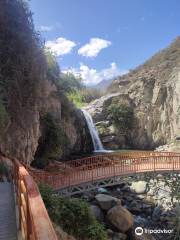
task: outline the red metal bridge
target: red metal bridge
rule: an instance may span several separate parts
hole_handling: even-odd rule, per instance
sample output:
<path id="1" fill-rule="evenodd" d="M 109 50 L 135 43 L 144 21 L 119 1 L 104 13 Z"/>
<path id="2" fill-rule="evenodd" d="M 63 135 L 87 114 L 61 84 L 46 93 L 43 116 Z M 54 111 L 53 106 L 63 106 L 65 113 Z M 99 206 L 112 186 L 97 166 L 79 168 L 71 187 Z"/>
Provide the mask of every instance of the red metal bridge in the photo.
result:
<path id="1" fill-rule="evenodd" d="M 29 167 L 28 170 L 37 182 L 45 183 L 51 186 L 54 190 L 58 191 L 63 194 L 67 194 L 71 195 L 80 191 L 85 191 L 89 189 L 95 188 L 99 186 L 107 186 L 119 183 L 117 177 L 121 177 L 127 175 L 137 174 L 149 172 L 161 172 L 176 171 L 180 171 L 180 153 L 141 151 L 136 152 L 112 153 L 102 155 L 98 155 L 86 158 L 70 161 L 63 163 L 59 163 L 57 162 L 51 165 L 57 171 L 49 173 L 44 171 L 35 170 Z M 109 180 L 108 184 L 106 180 Z M 67 189 L 69 192 L 68 194 Z"/>
<path id="2" fill-rule="evenodd" d="M 180 153 L 164 152 L 138 151 L 132 152 L 125 152 L 104 154 L 71 161 L 67 161 L 63 163 L 56 162 L 52 164 L 49 169 L 52 172 L 38 170 L 31 167 L 22 165 L 18 160 L 0 156 L 0 161 L 3 161 L 7 163 L 12 173 L 12 178 L 16 191 L 16 195 L 19 211 L 19 228 L 23 239 L 28 240 L 28 239 L 35 240 L 57 240 L 57 237 L 37 187 L 36 183 L 44 183 L 50 185 L 53 189 L 61 194 L 71 195 L 82 191 L 86 191 L 101 186 L 109 186 L 114 184 L 118 184 L 120 180 L 123 176 L 151 172 L 180 172 Z"/>

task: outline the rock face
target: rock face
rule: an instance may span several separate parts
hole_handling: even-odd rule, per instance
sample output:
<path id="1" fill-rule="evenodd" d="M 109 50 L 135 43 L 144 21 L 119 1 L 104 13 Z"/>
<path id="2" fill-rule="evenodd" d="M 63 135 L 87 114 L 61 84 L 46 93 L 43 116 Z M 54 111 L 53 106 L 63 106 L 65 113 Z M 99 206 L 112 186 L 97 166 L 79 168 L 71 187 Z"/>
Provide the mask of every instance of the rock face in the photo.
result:
<path id="1" fill-rule="evenodd" d="M 109 210 L 107 214 L 107 218 L 111 223 L 114 226 L 121 232 L 123 232 L 123 233 L 129 230 L 133 225 L 134 220 L 132 214 L 126 209 L 120 205 L 117 205 Z"/>
<path id="2" fill-rule="evenodd" d="M 156 147 L 156 151 L 161 151 L 174 152 L 172 151 L 180 152 L 180 141 L 178 137 L 177 139 L 176 139 L 173 141 L 167 144 L 160 146 L 157 148 Z"/>
<path id="3" fill-rule="evenodd" d="M 107 95 L 93 102 L 87 109 L 91 114 L 98 127 L 101 139 L 105 147 L 114 149 L 126 147 L 145 149 L 151 149 L 177 139 L 180 135 L 180 66 L 180 36 L 168 48 L 160 52 L 154 56 L 144 64 L 140 66 L 136 69 L 131 71 L 127 74 L 113 81 L 113 82 L 109 88 Z M 111 116 L 108 114 L 107 110 L 114 100 L 120 101 L 121 103 L 133 108 L 134 113 L 133 126 L 130 131 L 123 133 L 114 128 Z"/>
<path id="4" fill-rule="evenodd" d="M 10 121 L 4 133 L 1 137 L 0 146 L 0 150 L 5 154 L 14 158 L 17 158 L 26 163 L 31 163 L 33 159 L 38 146 L 38 141 L 41 135 L 40 117 L 49 112 L 58 119 L 60 124 L 69 140 L 69 145 L 63 150 L 62 155 L 67 160 L 70 154 L 81 154 L 90 152 L 93 148 L 90 135 L 83 115 L 80 110 L 75 109 L 75 107 L 68 103 L 68 107 L 63 104 L 64 100 L 57 96 L 57 89 L 55 85 L 51 82 L 47 80 L 42 87 L 41 98 L 33 108 L 28 109 L 27 107 L 23 109 L 16 109 L 17 113 L 14 119 Z"/>

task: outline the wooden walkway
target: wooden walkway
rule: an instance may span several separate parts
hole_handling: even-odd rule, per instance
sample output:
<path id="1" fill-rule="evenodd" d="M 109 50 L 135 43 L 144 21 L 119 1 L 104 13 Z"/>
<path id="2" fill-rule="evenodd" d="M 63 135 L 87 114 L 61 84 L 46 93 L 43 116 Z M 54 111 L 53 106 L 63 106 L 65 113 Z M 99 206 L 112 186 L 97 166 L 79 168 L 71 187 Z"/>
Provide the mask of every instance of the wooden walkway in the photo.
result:
<path id="1" fill-rule="evenodd" d="M 0 240 L 17 240 L 17 230 L 16 223 L 15 204 L 14 198 L 13 185 L 10 183 L 6 183 L 8 182 L 4 183 L 0 183 Z"/>

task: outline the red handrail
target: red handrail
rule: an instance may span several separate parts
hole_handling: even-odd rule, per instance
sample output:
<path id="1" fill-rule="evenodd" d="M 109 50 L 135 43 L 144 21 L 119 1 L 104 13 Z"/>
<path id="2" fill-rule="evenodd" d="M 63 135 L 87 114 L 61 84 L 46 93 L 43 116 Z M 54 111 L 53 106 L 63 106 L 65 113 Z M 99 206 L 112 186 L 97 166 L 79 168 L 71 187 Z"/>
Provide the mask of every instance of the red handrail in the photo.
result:
<path id="1" fill-rule="evenodd" d="M 37 185 L 29 173 L 25 168 L 18 160 L 14 159 L 11 160 L 6 158 L 1 157 L 1 160 L 9 164 L 12 170 L 12 174 L 15 185 L 16 195 L 18 204 L 19 214 L 19 225 L 23 240 L 59 240 L 52 225 L 52 223 L 49 217 L 38 189 Z"/>
<path id="2" fill-rule="evenodd" d="M 147 152 L 149 153 L 142 152 L 132 154 L 124 154 L 126 155 L 115 154 L 99 155 L 82 159 L 71 161 L 67 161 L 65 165 L 71 166 L 71 170 L 69 170 L 65 175 L 54 173 L 56 174 L 51 173 L 49 174 L 42 171 L 37 173 L 34 169 L 31 173 L 30 169 L 31 174 L 35 177 L 37 181 L 45 183 L 50 185 L 56 190 L 67 187 L 83 183 L 97 180 L 120 175 L 139 173 L 143 172 L 162 171 L 171 171 L 175 170 L 180 171 L 180 153 L 171 153 Z"/>

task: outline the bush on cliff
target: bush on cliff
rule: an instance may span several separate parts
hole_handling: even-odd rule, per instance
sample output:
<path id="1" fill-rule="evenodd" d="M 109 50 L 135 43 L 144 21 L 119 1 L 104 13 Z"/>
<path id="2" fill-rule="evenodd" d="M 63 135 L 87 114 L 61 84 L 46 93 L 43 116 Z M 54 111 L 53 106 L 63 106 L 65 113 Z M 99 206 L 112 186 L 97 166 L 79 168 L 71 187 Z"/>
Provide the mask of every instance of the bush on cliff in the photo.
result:
<path id="1" fill-rule="evenodd" d="M 100 91 L 93 88 L 86 87 L 83 82 L 82 78 L 76 76 L 71 73 L 67 73 L 65 74 L 61 74 L 61 77 L 59 81 L 60 90 L 64 92 L 68 98 L 76 107 L 80 108 L 101 96 L 101 92 Z"/>
<path id="2" fill-rule="evenodd" d="M 118 130 L 122 132 L 120 133 L 125 133 L 132 128 L 133 120 L 133 109 L 129 106 L 121 103 L 115 102 L 111 104 L 108 109 L 108 113 L 113 123 L 117 129 Z"/>
<path id="3" fill-rule="evenodd" d="M 79 90 L 75 90 L 77 91 L 74 91 L 67 93 L 67 97 L 69 100 L 70 101 L 78 108 L 82 108 L 85 104 L 83 100 L 83 96 L 81 94 Z"/>
<path id="4" fill-rule="evenodd" d="M 22 0 L 4 1 L 0 1 L 0 50 L 0 85 L 1 93 L 3 93 L 3 97 L 6 101 L 8 112 L 12 120 L 22 127 L 24 124 L 24 120 L 21 113 L 28 109 L 31 112 L 36 104 L 41 94 L 41 85 L 45 78 L 46 68 L 46 63 L 43 51 L 44 46 L 38 34 L 34 28 L 31 11 L 29 9 L 27 1 Z"/>
<path id="5" fill-rule="evenodd" d="M 58 196 L 52 194 L 52 190 L 50 187 L 41 184 L 39 187 L 40 191 L 46 207 L 47 207 L 49 214 L 54 222 L 62 227 L 64 231 L 80 240 L 107 240 L 107 236 L 105 231 L 103 227 L 95 218 L 90 211 L 89 204 L 83 200 L 72 198 L 62 198 Z"/>
<path id="6" fill-rule="evenodd" d="M 59 121 L 56 121 L 56 120 L 51 113 L 46 113 L 41 119 L 42 131 L 42 135 L 39 140 L 39 143 L 37 151 L 35 155 L 35 161 L 33 165 L 35 164 L 36 167 L 43 168 L 48 164 L 50 160 L 59 159 L 63 151 L 63 149 L 69 142 L 69 141 L 64 131 L 61 126 Z"/>

